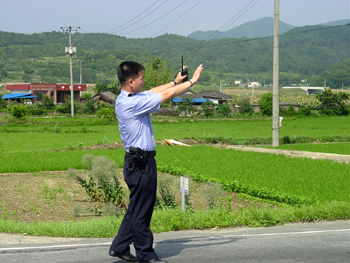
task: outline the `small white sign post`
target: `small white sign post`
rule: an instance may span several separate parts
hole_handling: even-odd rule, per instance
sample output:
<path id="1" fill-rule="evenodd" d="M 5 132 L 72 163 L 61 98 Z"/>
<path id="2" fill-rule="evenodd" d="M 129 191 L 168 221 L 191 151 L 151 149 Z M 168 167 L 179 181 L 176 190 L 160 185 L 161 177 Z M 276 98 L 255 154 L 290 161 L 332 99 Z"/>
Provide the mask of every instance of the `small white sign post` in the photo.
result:
<path id="1" fill-rule="evenodd" d="M 180 189 L 182 196 L 182 202 L 181 200 L 182 206 L 182 211 L 185 211 L 185 194 L 188 194 L 188 188 L 189 190 L 188 185 L 189 185 L 188 182 L 188 178 L 182 177 L 184 176 L 181 176 L 180 181 Z"/>

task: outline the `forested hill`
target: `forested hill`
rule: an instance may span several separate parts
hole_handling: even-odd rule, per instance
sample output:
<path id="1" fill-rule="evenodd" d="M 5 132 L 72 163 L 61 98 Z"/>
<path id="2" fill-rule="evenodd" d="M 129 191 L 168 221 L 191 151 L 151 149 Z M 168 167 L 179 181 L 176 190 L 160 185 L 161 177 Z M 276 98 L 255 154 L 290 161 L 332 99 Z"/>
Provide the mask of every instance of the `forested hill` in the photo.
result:
<path id="1" fill-rule="evenodd" d="M 188 37 L 199 40 L 208 40 L 226 38 L 239 38 L 244 37 L 253 38 L 262 37 L 273 36 L 274 18 L 272 17 L 266 17 L 253 21 L 247 22 L 239 26 L 233 28 L 229 30 L 220 32 L 221 31 L 198 31 L 191 33 Z M 279 26 L 279 30 L 280 34 L 282 34 L 294 28 L 294 26 L 285 23 L 280 20 Z"/>
<path id="2" fill-rule="evenodd" d="M 181 65 L 181 56 L 184 56 L 185 65 L 189 65 L 190 72 L 200 63 L 204 64 L 207 76 L 203 78 L 203 82 L 216 82 L 217 78 L 231 81 L 238 78 L 252 77 L 259 81 L 272 81 L 273 37 L 259 38 L 222 39 L 210 41 L 197 40 L 177 35 L 163 35 L 155 38 L 131 39 L 110 34 L 96 33 L 74 33 L 71 40 L 77 48 L 77 59 L 83 60 L 84 76 L 84 82 L 94 83 L 103 81 L 107 81 L 111 78 L 115 79 L 116 65 L 123 60 L 136 60 L 146 64 L 152 58 L 161 57 L 166 61 L 171 73 L 175 72 Z M 33 35 L 4 32 L 0 32 L 0 82 L 11 81 L 11 77 L 15 78 L 12 72 L 21 72 L 31 81 L 67 81 L 67 64 L 68 58 L 64 52 L 64 48 L 68 43 L 68 34 L 60 32 L 47 32 Z M 311 26 L 295 28 L 280 36 L 280 71 L 296 78 L 317 76 L 329 69 L 337 63 L 349 59 L 349 25 L 341 26 Z"/>

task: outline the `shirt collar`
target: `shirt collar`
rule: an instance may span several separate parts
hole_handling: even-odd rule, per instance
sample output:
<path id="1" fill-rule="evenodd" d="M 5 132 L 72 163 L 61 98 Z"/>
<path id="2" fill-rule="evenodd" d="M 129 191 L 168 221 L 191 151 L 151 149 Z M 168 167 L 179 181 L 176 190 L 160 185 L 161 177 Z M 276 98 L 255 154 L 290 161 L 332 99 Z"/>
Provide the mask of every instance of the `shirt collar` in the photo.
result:
<path id="1" fill-rule="evenodd" d="M 132 94 L 134 93 L 130 93 L 124 90 L 121 90 L 121 95 L 126 96 L 126 97 L 134 95 Z M 132 95 L 130 95 L 130 94 L 131 94 Z"/>

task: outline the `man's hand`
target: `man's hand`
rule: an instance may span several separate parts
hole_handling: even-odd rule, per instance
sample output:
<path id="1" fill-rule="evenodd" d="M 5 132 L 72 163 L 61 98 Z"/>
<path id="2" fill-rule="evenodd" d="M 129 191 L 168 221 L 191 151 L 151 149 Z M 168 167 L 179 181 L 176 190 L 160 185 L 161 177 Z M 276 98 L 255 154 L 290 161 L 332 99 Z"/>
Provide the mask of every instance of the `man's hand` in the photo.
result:
<path id="1" fill-rule="evenodd" d="M 183 79 L 185 79 L 187 75 L 183 75 L 182 77 L 181 72 L 182 69 L 181 69 L 176 76 L 175 80 L 176 82 L 176 83 L 180 84 L 178 83 L 182 83 Z M 187 66 L 184 66 L 183 69 L 187 68 Z"/>
<path id="2" fill-rule="evenodd" d="M 198 82 L 200 76 L 203 69 L 203 65 L 201 63 L 197 68 L 192 77 L 191 80 L 192 83 L 195 84 Z"/>

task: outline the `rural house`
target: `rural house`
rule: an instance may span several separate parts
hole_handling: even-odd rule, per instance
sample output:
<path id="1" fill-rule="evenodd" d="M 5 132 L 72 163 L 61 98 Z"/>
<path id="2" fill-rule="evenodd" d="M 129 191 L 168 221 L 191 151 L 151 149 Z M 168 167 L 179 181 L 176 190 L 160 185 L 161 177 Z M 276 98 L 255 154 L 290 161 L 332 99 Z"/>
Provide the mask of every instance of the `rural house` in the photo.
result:
<path id="1" fill-rule="evenodd" d="M 23 83 L 19 84 L 9 84 L 5 86 L 7 90 L 11 91 L 11 94 L 5 95 L 2 97 L 5 99 L 20 99 L 24 97 L 30 98 L 35 101 L 41 101 L 44 95 L 48 96 L 49 98 L 53 98 L 54 104 L 60 104 L 64 103 L 71 94 L 70 84 L 48 83 Z M 86 91 L 86 84 L 73 84 L 74 99 L 80 103 L 81 91 Z M 31 95 L 33 97 L 27 97 Z"/>
<path id="2" fill-rule="evenodd" d="M 230 103 L 233 103 L 234 99 L 230 96 L 220 92 L 216 90 L 203 90 L 197 93 L 200 97 L 204 99 L 208 99 L 214 103 L 220 105 L 226 105 Z"/>
<path id="3" fill-rule="evenodd" d="M 109 91 L 102 91 L 104 92 L 100 92 L 92 97 L 91 100 L 92 98 L 95 102 L 97 101 L 101 101 L 106 102 L 111 104 L 115 104 L 116 99 L 116 95 Z"/>

